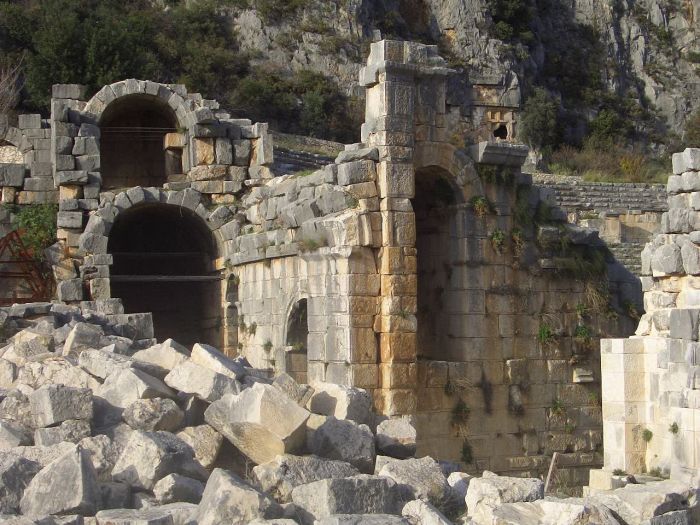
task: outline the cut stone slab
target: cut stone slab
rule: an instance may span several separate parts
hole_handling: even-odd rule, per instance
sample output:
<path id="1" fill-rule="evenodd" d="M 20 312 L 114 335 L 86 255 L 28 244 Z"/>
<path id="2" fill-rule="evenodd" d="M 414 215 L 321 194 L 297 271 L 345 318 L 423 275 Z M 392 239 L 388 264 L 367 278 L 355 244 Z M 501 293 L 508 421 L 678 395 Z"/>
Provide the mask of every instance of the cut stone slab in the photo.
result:
<path id="1" fill-rule="evenodd" d="M 92 375 L 102 379 L 106 378 L 120 369 L 132 367 L 132 360 L 128 357 L 101 349 L 88 349 L 82 351 L 79 356 L 78 361 L 79 366 Z"/>
<path id="2" fill-rule="evenodd" d="M 280 389 L 287 395 L 301 406 L 305 407 L 313 394 L 314 390 L 311 386 L 298 384 L 289 374 L 282 372 L 276 376 L 273 382 L 274 386 Z"/>
<path id="3" fill-rule="evenodd" d="M 142 509 L 124 509 L 102 510 L 96 514 L 96 521 L 97 525 L 185 525 L 191 523 L 192 516 L 196 513 L 197 506 L 190 503 L 182 502 L 153 507 Z"/>
<path id="4" fill-rule="evenodd" d="M 29 484 L 42 467 L 39 463 L 18 455 L 12 454 L 0 454 L 0 513 L 16 514 L 19 511 L 22 495 Z"/>
<path id="5" fill-rule="evenodd" d="M 416 430 L 408 418 L 403 417 L 401 418 L 384 420 L 377 426 L 376 435 L 376 443 L 377 451 L 385 455 L 401 459 L 412 457 L 416 451 L 416 443 L 417 435 Z"/>
<path id="6" fill-rule="evenodd" d="M 608 509 L 602 506 L 586 505 L 575 499 L 569 500 L 542 500 L 531 502 L 508 503 L 492 509 L 488 518 L 490 523 L 498 525 L 586 525 L 590 524 L 601 525 L 619 525 L 620 523 Z"/>
<path id="7" fill-rule="evenodd" d="M 18 446 L 28 445 L 32 445 L 32 435 L 26 427 L 14 421 L 0 419 L 0 451 L 8 450 Z"/>
<path id="8" fill-rule="evenodd" d="M 283 509 L 273 500 L 264 494 L 258 491 L 233 474 L 217 467 L 212 473 L 208 481 L 193 521 L 199 525 L 217 525 L 225 523 L 231 525 L 244 525 L 257 518 L 270 519 L 282 517 Z"/>
<path id="9" fill-rule="evenodd" d="M 211 468 L 214 464 L 221 448 L 224 439 L 222 435 L 209 425 L 206 424 L 197 426 L 185 428 L 176 435 L 191 447 L 194 451 L 196 459 L 207 469 Z"/>
<path id="10" fill-rule="evenodd" d="M 310 441 L 310 448 L 312 453 L 325 458 L 348 462 L 358 468 L 362 473 L 373 473 L 375 457 L 374 436 L 367 425 L 362 425 L 350 420 L 339 420 L 334 417 L 329 417 L 314 431 Z"/>
<path id="11" fill-rule="evenodd" d="M 136 488 L 146 490 L 152 490 L 156 482 L 169 474 L 176 473 L 202 480 L 207 479 L 208 473 L 194 458 L 194 452 L 188 445 L 174 435 L 167 432 L 145 432 L 136 429 L 131 435 L 124 449 L 121 453 L 112 471 L 112 478 L 116 481 L 124 482 Z"/>
<path id="12" fill-rule="evenodd" d="M 314 525 L 411 525 L 411 522 L 401 517 L 387 514 L 340 514 L 326 517 L 316 521 Z"/>
<path id="13" fill-rule="evenodd" d="M 93 415 L 93 406 L 92 393 L 91 389 L 74 388 L 61 385 L 45 385 L 31 394 L 29 398 L 32 413 L 37 427 L 48 427 L 67 420 L 90 420 Z"/>
<path id="14" fill-rule="evenodd" d="M 17 384 L 24 384 L 36 389 L 42 386 L 51 384 L 56 385 L 62 385 L 77 388 L 88 388 L 95 391 L 100 387 L 99 381 L 81 368 L 72 364 L 68 359 L 57 356 L 45 359 L 39 362 L 34 362 L 28 363 L 18 371 Z"/>
<path id="15" fill-rule="evenodd" d="M 267 463 L 254 467 L 252 473 L 253 479 L 262 491 L 272 496 L 280 503 L 286 503 L 291 501 L 291 493 L 294 488 L 300 485 L 324 479 L 349 477 L 360 474 L 358 470 L 348 463 L 341 461 L 326 460 L 315 456 L 305 456 L 281 455 Z"/>
<path id="16" fill-rule="evenodd" d="M 165 383 L 173 388 L 186 393 L 194 394 L 204 401 L 213 402 L 223 397 L 228 394 L 237 394 L 240 390 L 240 385 L 235 379 L 216 372 L 187 360 L 176 366 L 164 379 Z"/>
<path id="17" fill-rule="evenodd" d="M 449 486 L 440 466 L 433 458 L 428 456 L 418 459 L 409 459 L 392 461 L 388 463 L 379 471 L 378 475 L 390 478 L 395 482 L 404 500 L 422 499 L 438 505 L 444 502 L 449 490 Z"/>
<path id="18" fill-rule="evenodd" d="M 37 446 L 51 446 L 62 442 L 79 443 L 82 439 L 91 436 L 91 430 L 90 422 L 85 420 L 66 420 L 59 425 L 54 427 L 44 428 L 37 429 L 34 434 L 34 441 Z"/>
<path id="19" fill-rule="evenodd" d="M 156 431 L 161 430 L 170 432 L 174 432 L 181 428 L 184 418 L 184 413 L 172 399 L 152 398 L 150 399 L 140 399 L 135 401 L 126 408 L 122 415 L 123 419 L 131 428 L 146 431 Z"/>
<path id="20" fill-rule="evenodd" d="M 402 510 L 402 515 L 412 522 L 419 523 L 422 525 L 452 525 L 451 521 L 447 519 L 444 515 L 431 504 L 420 499 L 416 499 L 405 504 Z"/>
<path id="21" fill-rule="evenodd" d="M 177 474 L 170 474 L 157 482 L 154 487 L 153 492 L 159 503 L 164 504 L 178 502 L 182 502 L 199 503 L 204 492 L 205 484 L 198 480 Z"/>
<path id="22" fill-rule="evenodd" d="M 304 446 L 306 429 L 305 424 L 310 413 L 298 405 L 291 399 L 278 389 L 270 385 L 258 383 L 236 395 L 227 395 L 218 401 L 212 403 L 205 413 L 205 421 L 222 434 L 237 448 L 257 464 L 268 462 L 281 454 L 296 452 Z"/>
<path id="23" fill-rule="evenodd" d="M 150 364 L 159 368 L 166 374 L 184 361 L 189 357 L 190 353 L 186 348 L 172 339 L 167 339 L 162 343 L 137 352 L 132 355 L 134 360 Z"/>
<path id="24" fill-rule="evenodd" d="M 78 514 L 84 516 L 94 516 L 100 502 L 100 495 L 97 483 L 96 475 L 88 454 L 79 447 L 77 447 L 58 458 L 44 468 L 35 476 L 27 487 L 21 500 L 20 507 L 23 514 L 33 516 L 43 516 L 51 514 Z"/>
<path id="25" fill-rule="evenodd" d="M 347 478 L 322 480 L 295 487 L 292 492 L 292 499 L 298 510 L 299 519 L 306 525 L 312 525 L 315 521 L 336 514 L 392 514 L 397 512 L 399 504 L 393 481 L 383 477 L 364 475 L 359 475 Z"/>
<path id="26" fill-rule="evenodd" d="M 372 401 L 368 392 L 363 389 L 330 383 L 314 383 L 315 390 L 308 404 L 308 408 L 312 413 L 328 416 L 333 416 L 339 419 L 349 419 L 361 423 L 369 423 L 372 416 Z"/>
<path id="27" fill-rule="evenodd" d="M 88 454 L 95 470 L 98 480 L 103 481 L 107 481 L 111 480 L 111 472 L 118 457 L 119 451 L 117 447 L 107 435 L 102 434 L 92 437 L 88 437 L 81 440 L 79 444 Z"/>
<path id="28" fill-rule="evenodd" d="M 198 343 L 193 346 L 190 359 L 193 363 L 209 369 L 215 372 L 234 379 L 240 380 L 245 374 L 245 369 L 241 364 L 229 358 L 215 348 L 209 345 Z"/>
<path id="29" fill-rule="evenodd" d="M 480 507 L 494 508 L 505 503 L 526 502 L 538 500 L 544 498 L 544 484 L 541 480 L 533 478 L 520 478 L 500 476 L 485 470 L 481 478 L 474 478 L 470 481 L 465 501 L 466 501 L 468 516 L 477 516 L 488 513 Z"/>
<path id="30" fill-rule="evenodd" d="M 160 380 L 141 371 L 133 369 L 123 369 L 115 372 L 107 377 L 103 384 L 95 394 L 104 399 L 113 406 L 120 408 L 126 408 L 135 401 L 139 399 L 145 399 L 161 397 L 170 398 L 176 397 L 175 392 Z"/>
<path id="31" fill-rule="evenodd" d="M 101 342 L 104 332 L 102 328 L 93 324 L 87 323 L 79 322 L 71 330 L 63 346 L 63 356 L 73 355 L 77 355 L 84 350 L 89 349 L 97 349 L 101 347 Z"/>

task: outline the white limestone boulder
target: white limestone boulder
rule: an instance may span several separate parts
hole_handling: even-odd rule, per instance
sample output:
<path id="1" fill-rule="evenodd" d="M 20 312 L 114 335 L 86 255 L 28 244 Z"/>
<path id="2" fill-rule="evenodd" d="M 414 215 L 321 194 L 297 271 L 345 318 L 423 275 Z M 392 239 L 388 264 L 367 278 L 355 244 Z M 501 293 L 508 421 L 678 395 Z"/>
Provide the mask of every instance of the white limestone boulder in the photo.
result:
<path id="1" fill-rule="evenodd" d="M 484 516 L 477 520 L 476 524 L 487 523 L 491 525 L 621 525 L 610 510 L 603 506 L 593 506 L 573 499 L 571 500 L 542 500 L 531 502 L 508 503 L 491 509 L 491 513 L 488 517 Z"/>
<path id="2" fill-rule="evenodd" d="M 133 429 L 148 431 L 156 431 L 161 430 L 170 432 L 174 432 L 182 427 L 184 417 L 184 413 L 172 399 L 154 398 L 148 399 L 139 399 L 130 404 L 124 411 L 122 415 L 123 420 Z"/>
<path id="3" fill-rule="evenodd" d="M 100 502 L 100 496 L 98 488 L 96 475 L 88 454 L 79 447 L 75 447 L 46 466 L 34 477 L 25 490 L 20 503 L 20 507 L 22 514 L 39 517 L 54 514 L 78 514 L 84 516 L 94 516 Z"/>
<path id="4" fill-rule="evenodd" d="M 190 359 L 193 363 L 228 377 L 239 380 L 245 375 L 245 369 L 241 364 L 231 359 L 212 346 L 200 343 L 198 343 L 193 346 Z"/>
<path id="5" fill-rule="evenodd" d="M 428 456 L 418 459 L 397 460 L 389 462 L 379 471 L 378 475 L 390 478 L 395 482 L 403 498 L 408 501 L 418 499 L 426 500 L 435 505 L 439 505 L 444 502 L 448 494 L 449 486 L 440 466 L 433 458 Z"/>
<path id="6" fill-rule="evenodd" d="M 45 428 L 39 428 L 35 430 L 34 437 L 34 443 L 38 446 L 48 447 L 62 442 L 79 443 L 82 439 L 91 436 L 91 429 L 90 422 L 86 420 L 66 420 L 57 426 Z"/>
<path id="7" fill-rule="evenodd" d="M 8 420 L 0 419 L 0 451 L 8 450 L 18 446 L 34 444 L 32 442 L 32 435 L 29 430 L 29 429 L 17 422 Z"/>
<path id="8" fill-rule="evenodd" d="M 374 469 L 375 454 L 374 437 L 368 426 L 351 420 L 340 420 L 330 416 L 314 431 L 310 441 L 310 450 L 313 454 L 326 458 L 348 462 L 364 473 L 372 473 Z"/>
<path id="9" fill-rule="evenodd" d="M 42 467 L 39 463 L 16 454 L 6 453 L 0 453 L 0 513 L 14 514 L 19 511 L 21 498 L 26 488 Z"/>
<path id="10" fill-rule="evenodd" d="M 223 397 L 228 394 L 237 394 L 240 390 L 240 386 L 236 380 L 232 378 L 216 372 L 188 360 L 179 364 L 168 373 L 164 380 L 166 384 L 173 388 L 185 393 L 194 394 L 199 398 L 208 402 L 213 402 Z"/>
<path id="11" fill-rule="evenodd" d="M 132 367 L 132 359 L 126 356 L 100 349 L 88 349 L 81 352 L 78 358 L 78 363 L 81 368 L 92 375 L 99 378 L 104 379 L 118 370 Z"/>
<path id="12" fill-rule="evenodd" d="M 205 485 L 202 481 L 177 474 L 169 474 L 157 482 L 153 488 L 153 492 L 157 500 L 160 504 L 164 504 L 178 502 L 184 502 L 197 503 L 201 500 Z"/>
<path id="13" fill-rule="evenodd" d="M 326 460 L 315 456 L 297 456 L 285 454 L 275 457 L 272 461 L 253 467 L 252 477 L 256 484 L 261 490 L 275 498 L 279 503 L 286 503 L 291 501 L 291 494 L 293 489 L 300 485 L 324 479 L 349 477 L 360 474 L 358 470 L 348 463 L 341 461 Z"/>
<path id="14" fill-rule="evenodd" d="M 468 515 L 478 521 L 478 517 L 487 515 L 491 509 L 506 503 L 529 502 L 544 498 L 544 484 L 541 480 L 533 478 L 522 478 L 499 476 L 489 471 L 484 471 L 481 478 L 474 478 L 470 481 L 465 500 L 466 502 Z"/>
<path id="15" fill-rule="evenodd" d="M 163 370 L 164 375 L 186 360 L 191 353 L 186 348 L 172 339 L 167 339 L 161 343 L 139 351 L 135 352 L 132 357 L 136 361 L 148 364 Z"/>
<path id="16" fill-rule="evenodd" d="M 176 396 L 175 392 L 160 380 L 141 371 L 129 368 L 118 370 L 107 377 L 101 387 L 97 390 L 96 395 L 102 398 L 115 407 L 124 409 L 137 400 L 162 397 L 165 398 L 173 398 Z"/>
<path id="17" fill-rule="evenodd" d="M 45 385 L 32 393 L 29 397 L 30 404 L 36 427 L 48 427 L 67 420 L 90 420 L 93 415 L 93 402 L 91 390 L 68 387 L 63 385 Z"/>
<path id="18" fill-rule="evenodd" d="M 409 418 L 402 417 L 395 419 L 388 419 L 383 421 L 377 426 L 376 435 L 376 447 L 378 452 L 385 455 L 401 459 L 409 458 L 415 455 L 417 434 L 415 427 L 411 423 Z"/>
<path id="19" fill-rule="evenodd" d="M 141 509 L 123 509 L 102 510 L 96 514 L 95 519 L 96 525 L 185 525 L 190 523 L 197 510 L 197 505 L 190 503 L 182 502 Z"/>
<path id="20" fill-rule="evenodd" d="M 272 499 L 257 490 L 235 475 L 222 469 L 215 469 L 208 480 L 201 500 L 192 520 L 199 525 L 244 525 L 255 519 L 269 519 L 282 517 L 283 509 Z"/>
<path id="21" fill-rule="evenodd" d="M 277 455 L 296 452 L 303 447 L 305 440 L 305 424 L 310 412 L 298 405 L 280 390 L 270 385 L 258 383 L 237 395 L 227 395 L 210 405 L 205 414 L 205 421 L 223 435 L 242 452 L 258 465 L 274 459 Z"/>
<path id="22" fill-rule="evenodd" d="M 410 522 L 422 525 L 451 525 L 452 522 L 445 517 L 439 510 L 429 503 L 420 499 L 416 499 L 405 504 L 402 510 L 402 515 L 410 521 Z"/>
<path id="23" fill-rule="evenodd" d="M 307 407 L 313 413 L 328 416 L 333 416 L 339 419 L 349 419 L 362 424 L 371 422 L 372 414 L 372 401 L 368 392 L 363 389 L 330 383 L 313 383 L 314 392 L 309 401 Z"/>
<path id="24" fill-rule="evenodd" d="M 200 462 L 202 466 L 208 469 L 213 466 L 219 453 L 224 439 L 222 435 L 209 425 L 204 424 L 199 426 L 187 427 L 177 433 L 177 437 L 189 445 L 194 451 L 196 460 Z"/>

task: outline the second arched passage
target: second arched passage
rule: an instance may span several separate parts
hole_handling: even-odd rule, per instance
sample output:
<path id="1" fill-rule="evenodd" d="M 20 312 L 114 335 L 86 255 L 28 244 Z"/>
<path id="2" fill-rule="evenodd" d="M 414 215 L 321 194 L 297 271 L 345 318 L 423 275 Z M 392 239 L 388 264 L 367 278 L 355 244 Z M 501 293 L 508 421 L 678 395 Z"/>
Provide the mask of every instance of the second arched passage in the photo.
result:
<path id="1" fill-rule="evenodd" d="M 222 347 L 222 308 L 220 275 L 214 268 L 216 246 L 210 231 L 198 216 L 186 208 L 156 203 L 132 207 L 118 215 L 109 234 L 108 252 L 112 254 L 114 261 L 111 270 L 111 291 L 113 296 L 121 298 L 127 312 L 153 312 L 155 337 L 160 340 L 170 337 L 185 345 L 202 342 Z"/>

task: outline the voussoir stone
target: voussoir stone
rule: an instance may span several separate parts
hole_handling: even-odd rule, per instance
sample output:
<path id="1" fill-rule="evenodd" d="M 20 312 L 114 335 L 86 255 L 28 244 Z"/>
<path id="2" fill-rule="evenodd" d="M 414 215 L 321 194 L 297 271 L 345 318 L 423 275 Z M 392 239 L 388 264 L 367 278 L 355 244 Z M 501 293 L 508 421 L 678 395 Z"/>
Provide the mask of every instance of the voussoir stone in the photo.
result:
<path id="1" fill-rule="evenodd" d="M 257 518 L 270 519 L 282 517 L 283 513 L 282 507 L 266 495 L 260 492 L 235 475 L 222 469 L 217 468 L 212 473 L 207 482 L 204 492 L 193 521 L 199 525 L 217 525 L 225 523 L 231 525 L 244 525 Z"/>
<path id="2" fill-rule="evenodd" d="M 222 434 L 242 452 L 257 464 L 268 462 L 283 453 L 292 453 L 303 447 L 305 440 L 305 423 L 310 413 L 298 405 L 280 390 L 270 385 L 257 383 L 237 395 L 227 395 L 210 405 L 205 414 L 205 421 Z"/>
<path id="3" fill-rule="evenodd" d="M 41 470 L 32 480 L 27 487 L 21 500 L 20 507 L 23 514 L 33 516 L 43 516 L 53 514 L 77 514 L 85 516 L 91 516 L 95 514 L 100 501 L 100 496 L 95 471 L 87 453 L 81 447 L 76 447 L 55 460 Z"/>
<path id="4" fill-rule="evenodd" d="M 313 456 L 280 455 L 269 462 L 253 468 L 252 475 L 257 485 L 266 493 L 274 497 L 278 502 L 285 503 L 291 501 L 291 494 L 293 489 L 300 485 L 324 479 L 350 477 L 360 473 L 356 468 L 348 463 L 341 461 L 328 460 Z"/>

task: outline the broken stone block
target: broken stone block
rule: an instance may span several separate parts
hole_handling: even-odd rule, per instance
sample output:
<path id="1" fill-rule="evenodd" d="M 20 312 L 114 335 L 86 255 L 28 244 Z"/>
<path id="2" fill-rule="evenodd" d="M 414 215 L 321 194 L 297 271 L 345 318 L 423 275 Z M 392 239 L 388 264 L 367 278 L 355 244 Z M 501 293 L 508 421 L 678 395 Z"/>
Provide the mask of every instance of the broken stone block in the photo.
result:
<path id="1" fill-rule="evenodd" d="M 378 475 L 394 480 L 404 500 L 422 499 L 430 502 L 435 505 L 442 504 L 449 490 L 449 486 L 439 464 L 432 457 L 427 456 L 419 459 L 409 459 L 392 461 L 388 463 L 379 471 Z"/>
<path id="2" fill-rule="evenodd" d="M 651 268 L 654 276 L 662 276 L 682 273 L 683 267 L 682 257 L 680 247 L 674 244 L 666 244 L 656 248 L 651 258 Z"/>
<path id="3" fill-rule="evenodd" d="M 369 160 L 360 160 L 356 161 L 342 163 L 338 167 L 338 185 L 345 186 L 365 182 L 370 182 L 376 180 L 376 166 L 374 162 Z"/>
<path id="4" fill-rule="evenodd" d="M 37 427 L 48 427 L 67 420 L 91 420 L 93 412 L 92 390 L 85 388 L 74 388 L 61 385 L 44 385 L 29 396 L 29 400 L 35 423 Z"/>
<path id="5" fill-rule="evenodd" d="M 479 519 L 487 519 L 489 523 L 496 523 L 506 525 L 518 525 L 526 523 L 550 523 L 560 525 L 574 525 L 589 524 L 616 525 L 620 523 L 609 509 L 599 505 L 584 504 L 580 499 L 570 501 L 549 499 L 530 502 L 507 503 L 495 508 L 484 508 L 485 513 Z"/>
<path id="6" fill-rule="evenodd" d="M 237 394 L 240 390 L 240 386 L 236 380 L 222 374 L 216 372 L 187 360 L 176 366 L 164 379 L 166 384 L 182 392 L 194 394 L 204 401 L 213 402 L 228 394 Z"/>
<path id="7" fill-rule="evenodd" d="M 175 393 L 168 386 L 158 379 L 138 370 L 130 369 L 123 369 L 115 372 L 108 376 L 101 387 L 97 390 L 96 395 L 104 399 L 113 406 L 120 408 L 125 408 L 138 399 L 146 399 L 160 397 L 170 398 L 175 397 Z"/>
<path id="8" fill-rule="evenodd" d="M 96 525 L 187 525 L 194 522 L 191 521 L 197 509 L 197 505 L 184 502 L 139 509 L 124 509 L 102 510 L 96 514 Z"/>
<path id="9" fill-rule="evenodd" d="M 28 397 L 17 390 L 12 390 L 0 403 L 0 410 L 3 420 L 9 421 L 13 421 L 28 429 L 34 429 L 34 418 L 32 414 L 31 406 Z"/>
<path id="10" fill-rule="evenodd" d="M 165 432 L 145 432 L 136 429 L 131 435 L 124 449 L 118 459 L 112 471 L 113 480 L 127 483 L 133 487 L 144 490 L 152 490 L 156 482 L 169 474 L 176 473 L 202 480 L 206 479 L 208 473 L 194 458 L 194 452 L 187 444 L 172 434 Z"/>
<path id="11" fill-rule="evenodd" d="M 8 450 L 18 446 L 27 445 L 32 445 L 32 436 L 28 429 L 24 426 L 14 421 L 0 419 L 0 451 Z"/>
<path id="12" fill-rule="evenodd" d="M 207 469 L 211 468 L 214 464 L 221 448 L 223 441 L 223 436 L 217 432 L 214 428 L 206 424 L 198 426 L 185 428 L 176 435 L 194 450 L 196 460 L 200 462 Z"/>
<path id="13" fill-rule="evenodd" d="M 698 328 L 700 321 L 700 309 L 671 309 L 669 313 L 669 323 L 670 337 L 680 339 L 694 341 L 698 341 Z"/>
<path id="14" fill-rule="evenodd" d="M 520 478 L 500 476 L 485 470 L 481 478 L 474 478 L 470 481 L 465 501 L 466 501 L 468 516 L 479 516 L 486 513 L 488 509 L 500 506 L 505 503 L 526 502 L 538 500 L 544 498 L 544 484 L 541 480 L 533 478 Z"/>
<path id="15" fill-rule="evenodd" d="M 79 443 L 80 447 L 88 454 L 92 464 L 95 469 L 98 480 L 103 481 L 107 481 L 111 480 L 111 471 L 118 457 L 119 452 L 118 447 L 113 444 L 111 439 L 107 435 L 101 434 L 96 436 L 83 438 Z"/>
<path id="16" fill-rule="evenodd" d="M 420 523 L 422 525 L 451 525 L 452 522 L 445 517 L 439 510 L 429 503 L 420 499 L 416 499 L 405 504 L 402 510 L 402 515 L 412 522 Z"/>
<path id="17" fill-rule="evenodd" d="M 315 456 L 304 456 L 282 455 L 267 463 L 254 467 L 252 473 L 253 479 L 262 490 L 276 499 L 279 503 L 286 503 L 291 501 L 291 494 L 293 489 L 300 485 L 323 479 L 351 477 L 360 474 L 358 470 L 347 462 L 322 459 Z"/>
<path id="18" fill-rule="evenodd" d="M 104 334 L 103 330 L 98 326 L 92 324 L 80 322 L 76 324 L 70 332 L 64 344 L 63 351 L 63 356 L 73 355 L 77 355 L 84 350 L 89 349 L 96 349 L 101 347 L 101 341 Z"/>
<path id="19" fill-rule="evenodd" d="M 21 498 L 24 491 L 36 474 L 41 470 L 42 466 L 36 462 L 16 454 L 6 453 L 0 453 L 0 513 L 16 514 L 19 511 Z"/>
<path id="20" fill-rule="evenodd" d="M 451 491 L 455 499 L 460 500 L 464 502 L 468 489 L 469 483 L 473 476 L 462 472 L 453 472 L 446 478 Z"/>
<path id="21" fill-rule="evenodd" d="M 190 360 L 193 363 L 228 377 L 240 380 L 245 374 L 245 369 L 241 364 L 229 358 L 215 348 L 209 345 L 198 343 L 193 346 Z"/>
<path id="22" fill-rule="evenodd" d="M 268 519 L 282 517 L 283 509 L 273 500 L 264 494 L 258 491 L 233 474 L 221 469 L 215 469 L 208 480 L 196 513 L 193 517 L 193 521 L 199 525 L 218 525 L 224 523 L 232 525 L 244 525 L 257 518 Z"/>
<path id="23" fill-rule="evenodd" d="M 159 503 L 164 504 L 176 502 L 182 502 L 199 503 L 205 488 L 205 484 L 198 480 L 177 474 L 170 474 L 157 482 L 153 488 L 153 492 Z"/>
<path id="24" fill-rule="evenodd" d="M 33 388 L 37 389 L 45 385 L 62 385 L 75 388 L 87 388 L 95 391 L 101 384 L 92 376 L 79 367 L 72 364 L 68 359 L 58 356 L 45 359 L 39 362 L 34 362 L 28 363 L 18 371 L 17 384 L 24 384 Z"/>
<path id="25" fill-rule="evenodd" d="M 305 407 L 314 391 L 314 389 L 308 385 L 301 385 L 294 380 L 290 375 L 282 371 L 280 374 L 276 376 L 273 382 L 274 386 L 280 389 L 288 396 L 301 406 Z"/>
<path id="26" fill-rule="evenodd" d="M 384 420 L 377 426 L 376 435 L 376 445 L 378 452 L 393 457 L 401 459 L 412 457 L 415 453 L 416 449 L 416 439 L 417 435 L 416 430 L 408 418 L 403 417 L 401 418 Z"/>
<path id="27" fill-rule="evenodd" d="M 335 159 L 335 163 L 339 164 L 363 160 L 379 161 L 379 153 L 377 148 L 361 148 L 356 150 L 347 150 L 341 151 Z"/>
<path id="28" fill-rule="evenodd" d="M 155 431 L 160 430 L 174 432 L 181 427 L 184 419 L 184 415 L 182 411 L 173 400 L 169 399 L 155 398 L 137 400 L 130 404 L 125 410 L 122 415 L 123 419 L 131 428 L 146 431 Z"/>
<path id="29" fill-rule="evenodd" d="M 359 423 L 368 423 L 372 413 L 371 411 L 372 401 L 367 391 L 363 389 L 330 383 L 315 383 L 314 386 L 315 391 L 310 400 L 308 406 L 310 411 L 317 414 L 336 417 L 338 419 L 348 419 L 353 420 Z"/>
<path id="30" fill-rule="evenodd" d="M 412 523 L 402 517 L 386 514 L 340 514 L 326 517 L 319 520 L 315 521 L 315 525 L 408 525 Z"/>
<path id="31" fill-rule="evenodd" d="M 100 496 L 95 472 L 87 453 L 80 448 L 76 447 L 52 462 L 40 471 L 32 480 L 27 487 L 21 500 L 20 507 L 23 514 L 33 516 L 43 516 L 51 514 L 78 514 L 84 516 L 91 516 L 95 514 L 100 500 Z"/>
<path id="32" fill-rule="evenodd" d="M 314 432 L 311 439 L 310 448 L 312 453 L 325 458 L 345 461 L 357 467 L 362 473 L 373 473 L 375 457 L 374 436 L 367 425 L 359 425 L 355 422 L 350 420 L 339 420 L 334 417 L 328 417 Z"/>
<path id="33" fill-rule="evenodd" d="M 336 514 L 393 514 L 397 512 L 399 504 L 394 488 L 394 482 L 387 478 L 365 475 L 360 475 L 346 478 L 321 480 L 296 487 L 292 492 L 292 500 L 297 508 L 300 520 L 306 525 L 312 525 L 315 521 Z"/>
<path id="34" fill-rule="evenodd" d="M 163 370 L 165 375 L 188 358 L 190 353 L 186 348 L 172 339 L 167 339 L 162 343 L 137 352 L 132 355 L 134 360 L 147 363 L 157 367 Z"/>
<path id="35" fill-rule="evenodd" d="M 78 363 L 80 367 L 92 375 L 103 379 L 120 369 L 132 367 L 132 360 L 128 357 L 101 349 L 88 349 L 81 352 L 78 359 Z"/>
<path id="36" fill-rule="evenodd" d="M 51 446 L 62 442 L 79 443 L 82 439 L 91 435 L 91 431 L 90 422 L 85 420 L 66 420 L 59 425 L 54 427 L 44 428 L 38 428 L 34 434 L 34 441 L 37 446 Z"/>
<path id="37" fill-rule="evenodd" d="M 97 484 L 100 494 L 100 509 L 104 510 L 109 509 L 116 509 L 125 508 L 130 505 L 131 497 L 131 491 L 129 485 L 117 482 L 101 482 Z"/>
<path id="38" fill-rule="evenodd" d="M 17 375 L 17 370 L 15 364 L 7 360 L 0 358 L 0 388 L 10 388 L 14 381 Z"/>

